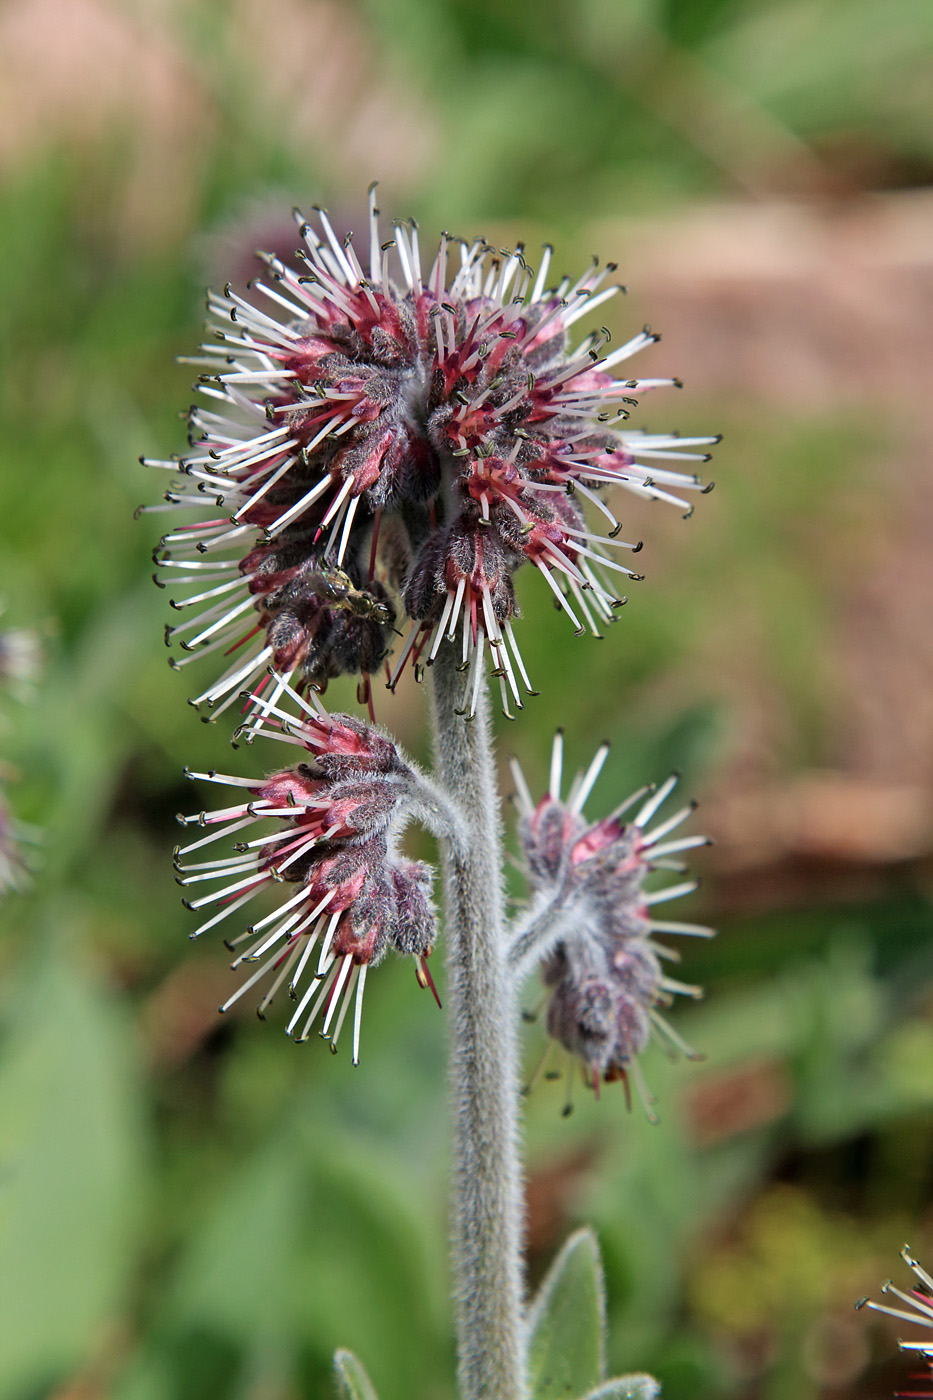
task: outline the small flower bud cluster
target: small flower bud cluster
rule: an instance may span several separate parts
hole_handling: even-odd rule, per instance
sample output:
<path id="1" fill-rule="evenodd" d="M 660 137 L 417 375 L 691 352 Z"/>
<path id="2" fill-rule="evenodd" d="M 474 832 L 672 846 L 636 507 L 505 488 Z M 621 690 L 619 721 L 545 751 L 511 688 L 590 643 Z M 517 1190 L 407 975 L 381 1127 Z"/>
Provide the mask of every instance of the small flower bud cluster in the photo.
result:
<path id="1" fill-rule="evenodd" d="M 225 1012 L 258 982 L 270 978 L 258 1010 L 261 1018 L 283 984 L 297 1003 L 286 1032 L 305 1041 L 320 1014 L 323 1034 L 334 1049 L 350 1005 L 354 1003 L 353 1060 L 358 1063 L 361 1011 L 367 971 L 391 951 L 415 957 L 420 984 L 433 986 L 426 960 L 437 938 L 431 868 L 400 856 L 395 843 L 405 825 L 426 806 L 419 775 L 386 734 L 352 716 L 327 714 L 319 704 L 312 709 L 280 679 L 278 683 L 303 710 L 298 722 L 266 700 L 260 703 L 272 737 L 302 750 L 300 762 L 258 781 L 212 772 L 187 776 L 238 788 L 243 797 L 229 807 L 179 818 L 184 824 L 217 829 L 175 851 L 179 883 L 187 887 L 221 880 L 214 892 L 184 900 L 190 910 L 221 906 L 191 936 L 196 938 L 242 908 L 261 892 L 281 883 L 287 894 L 274 910 L 226 943 L 232 951 L 245 944 L 231 965 L 259 964 L 220 1009 Z M 229 836 L 235 836 L 234 857 L 202 861 L 194 854 Z M 250 833 L 271 823 L 259 836 Z"/>
<path id="2" fill-rule="evenodd" d="M 535 805 L 520 769 L 513 762 L 527 879 L 533 891 L 559 903 L 564 912 L 556 945 L 552 944 L 542 965 L 543 979 L 549 990 L 547 1032 L 582 1063 L 586 1080 L 597 1092 L 601 1081 L 632 1078 L 650 1115 L 649 1101 L 637 1062 L 653 1034 L 694 1059 L 696 1055 L 659 1012 L 677 994 L 700 997 L 700 990 L 667 976 L 661 962 L 679 956 L 655 940 L 659 932 L 711 937 L 711 928 L 659 918 L 653 907 L 696 889 L 696 881 L 686 881 L 648 892 L 645 879 L 657 869 L 684 870 L 677 857 L 684 851 L 709 842 L 699 835 L 667 839 L 695 808 L 691 803 L 649 830 L 648 825 L 676 784 L 676 775 L 655 790 L 641 789 L 601 822 L 588 824 L 582 810 L 608 754 L 608 744 L 601 747 L 586 773 L 577 775 L 565 802 L 560 798 L 563 739 L 559 732 L 554 742 L 548 793 Z M 630 822 L 622 822 L 622 814 L 642 802 Z"/>
<path id="3" fill-rule="evenodd" d="M 444 237 L 425 275 L 415 224 L 395 224 L 392 240 L 382 243 L 375 194 L 370 190 L 368 259 L 336 234 L 323 209 L 315 227 L 295 212 L 302 244 L 293 266 L 261 253 L 268 277 L 254 282 L 250 301 L 228 286 L 208 301 L 212 337 L 194 359 L 205 404 L 190 409 L 188 452 L 144 464 L 176 474 L 158 511 L 206 510 L 209 517 L 171 529 L 156 552 L 157 583 L 191 587 L 172 603 L 186 617 L 165 634 L 186 653 L 176 667 L 212 652 L 233 658 L 222 675 L 191 701 L 220 712 L 271 665 L 304 689 L 340 673 L 374 673 L 391 650 L 397 611 L 404 607 L 412 626 L 388 682 L 394 686 L 406 664 L 431 663 L 444 643 L 460 647 L 466 677 L 465 712 L 475 711 L 487 646 L 507 711 L 533 691 L 511 625 L 517 611 L 512 574 L 525 562 L 536 568 L 579 634 L 614 620 L 620 583 L 642 577 L 615 555 L 642 545 L 618 539 L 621 526 L 600 493 L 613 485 L 644 499 L 671 501 L 690 514 L 689 495 L 706 489 L 691 469 L 718 438 L 645 433 L 621 428 L 639 394 L 679 381 L 653 378 L 616 380 L 610 372 L 659 338 L 646 328 L 609 354 L 607 329 L 570 344 L 571 327 L 624 288 L 603 285 L 614 264 L 549 284 L 550 247 L 534 273 L 521 246 L 513 252 Z M 607 536 L 590 532 L 583 504 L 594 506 L 608 527 Z"/>

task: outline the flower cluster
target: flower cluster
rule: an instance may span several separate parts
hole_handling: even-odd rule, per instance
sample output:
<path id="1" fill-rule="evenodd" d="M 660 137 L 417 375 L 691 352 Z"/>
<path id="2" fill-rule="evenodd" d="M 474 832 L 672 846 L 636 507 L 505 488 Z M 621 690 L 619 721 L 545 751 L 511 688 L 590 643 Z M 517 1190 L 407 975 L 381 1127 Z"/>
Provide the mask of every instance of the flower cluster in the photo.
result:
<path id="1" fill-rule="evenodd" d="M 267 701 L 261 703 L 266 735 L 301 749 L 301 761 L 259 781 L 211 772 L 187 776 L 240 789 L 242 798 L 228 807 L 178 818 L 185 824 L 216 829 L 175 851 L 179 883 L 186 887 L 221 880 L 214 892 L 184 900 L 190 910 L 221 906 L 191 936 L 196 938 L 242 908 L 261 892 L 281 883 L 288 893 L 273 911 L 227 942 L 231 951 L 246 943 L 231 966 L 259 965 L 219 1009 L 224 1012 L 259 981 L 271 978 L 258 1009 L 261 1018 L 284 983 L 297 1003 L 286 1031 L 305 1041 L 318 1015 L 323 1014 L 322 1034 L 335 1046 L 351 1003 L 355 1002 L 352 1060 L 358 1062 L 361 1009 L 367 972 L 391 951 L 415 957 L 420 984 L 434 987 L 426 962 L 437 936 L 430 867 L 404 858 L 397 851 L 397 838 L 414 816 L 436 826 L 440 815 L 430 786 L 385 733 L 348 715 L 328 715 L 316 700 L 313 709 L 279 678 L 278 684 L 303 710 L 297 721 Z M 189 861 L 192 854 L 235 834 L 234 857 Z M 269 822 L 273 825 L 258 836 L 249 833 Z"/>
<path id="2" fill-rule="evenodd" d="M 613 554 L 642 547 L 618 538 L 621 526 L 600 494 L 607 485 L 690 509 L 687 496 L 706 487 L 682 464 L 708 458 L 694 450 L 718 440 L 621 429 L 636 396 L 675 379 L 615 379 L 611 371 L 658 338 L 648 327 L 609 354 L 605 329 L 570 346 L 571 328 L 622 289 L 603 285 L 614 264 L 549 284 L 550 248 L 534 273 L 520 246 L 514 253 L 444 237 L 425 277 L 415 224 L 395 224 L 393 239 L 383 243 L 371 190 L 367 272 L 351 239 L 338 240 L 324 211 L 317 210 L 317 229 L 299 215 L 300 272 L 265 254 L 268 277 L 253 284 L 254 304 L 229 287 L 208 301 L 213 339 L 201 348 L 199 390 L 208 403 L 190 409 L 188 453 L 168 460 L 142 459 L 177 475 L 159 510 L 207 509 L 209 518 L 181 524 L 165 535 L 157 552 L 158 582 L 192 588 L 172 604 L 187 617 L 165 633 L 187 653 L 175 666 L 216 651 L 228 659 L 223 673 L 191 701 L 220 712 L 271 666 L 304 689 L 341 673 L 373 674 L 388 656 L 402 608 L 411 624 L 389 682 L 393 687 L 406 664 L 431 663 L 444 643 L 459 646 L 466 675 L 464 709 L 474 713 L 487 646 L 507 713 L 533 690 L 511 626 L 517 611 L 512 575 L 524 561 L 535 566 L 579 633 L 611 621 L 620 602 L 617 584 L 641 576 Z M 591 532 L 583 512 L 588 501 L 608 524 L 608 538 Z"/>
<path id="3" fill-rule="evenodd" d="M 886 1303 L 877 1303 L 868 1298 L 862 1298 L 855 1304 L 857 1311 L 866 1306 L 872 1310 L 929 1329 L 933 1329 L 933 1278 L 911 1255 L 909 1247 L 905 1245 L 900 1252 L 902 1258 L 915 1275 L 918 1284 L 907 1293 L 898 1288 L 889 1280 L 882 1287 L 882 1293 L 896 1297 L 904 1306 L 892 1306 Z M 898 1340 L 901 1350 L 917 1353 L 929 1370 L 933 1373 L 933 1338 L 925 1340 L 921 1339 Z M 905 1400 L 929 1400 L 930 1391 L 898 1393 Z"/>
<path id="4" fill-rule="evenodd" d="M 535 805 L 519 765 L 512 763 L 527 878 L 534 893 L 564 911 L 557 937 L 543 963 L 543 979 L 549 991 L 546 1026 L 551 1037 L 582 1062 L 586 1079 L 597 1092 L 601 1081 L 632 1078 L 650 1116 L 649 1100 L 637 1061 L 653 1033 L 691 1058 L 698 1058 L 659 1011 L 676 993 L 698 998 L 701 990 L 667 976 L 661 960 L 677 960 L 677 954 L 654 939 L 660 933 L 712 936 L 711 928 L 658 917 L 653 908 L 696 889 L 695 880 L 647 891 L 645 880 L 656 869 L 684 870 L 677 857 L 685 850 L 710 843 L 702 836 L 667 837 L 695 810 L 692 802 L 648 830 L 648 825 L 676 784 L 676 774 L 656 789 L 641 789 L 603 820 L 589 825 L 582 810 L 608 754 L 608 745 L 602 745 L 586 773 L 577 775 L 565 800 L 561 798 L 563 742 L 559 732 L 554 741 L 548 793 Z M 623 813 L 641 803 L 630 822 L 622 822 Z"/>

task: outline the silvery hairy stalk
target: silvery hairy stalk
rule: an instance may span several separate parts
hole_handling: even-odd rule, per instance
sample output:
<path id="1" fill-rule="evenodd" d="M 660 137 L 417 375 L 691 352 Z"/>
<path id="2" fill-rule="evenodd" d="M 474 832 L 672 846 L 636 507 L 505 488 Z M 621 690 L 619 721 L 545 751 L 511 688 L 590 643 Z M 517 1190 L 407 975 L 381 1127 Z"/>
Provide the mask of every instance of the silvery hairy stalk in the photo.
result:
<path id="1" fill-rule="evenodd" d="M 292 1000 L 284 1028 L 299 1043 L 317 1030 L 334 1048 L 348 1040 L 359 1062 L 367 974 L 390 953 L 412 958 L 418 982 L 436 995 L 429 960 L 438 937 L 433 870 L 403 854 L 404 829 L 417 821 L 437 836 L 441 852 L 453 1129 L 452 1256 L 461 1400 L 520 1400 L 543 1392 L 553 1280 L 529 1308 L 522 1272 L 523 1191 L 519 1149 L 519 990 L 537 968 L 548 992 L 547 1027 L 557 1054 L 572 1060 L 591 1089 L 617 1079 L 651 1105 L 637 1061 L 651 1036 L 692 1054 L 661 1011 L 677 995 L 698 991 L 666 975 L 663 934 L 709 936 L 711 929 L 668 919 L 659 907 L 694 887 L 686 880 L 647 893 L 644 879 L 705 839 L 677 834 L 693 807 L 661 812 L 675 779 L 639 793 L 598 822 L 583 816 L 607 750 L 601 747 L 588 770 L 564 782 L 561 736 L 554 743 L 547 792 L 537 801 L 521 769 L 513 770 L 530 901 L 521 916 L 507 917 L 488 676 L 509 719 L 536 693 L 521 651 L 514 574 L 525 562 L 535 568 L 575 632 L 598 634 L 616 619 L 641 541 L 624 539 L 615 510 L 623 494 L 667 502 L 687 514 L 704 486 L 693 470 L 715 438 L 642 433 L 627 423 L 641 396 L 678 380 L 613 376 L 656 337 L 647 327 L 613 350 L 606 329 L 574 330 L 621 290 L 595 261 L 577 280 L 550 278 L 551 249 L 532 268 L 522 246 L 511 252 L 443 235 L 433 260 L 422 259 L 417 225 L 396 223 L 385 238 L 373 191 L 364 246 L 338 238 L 322 209 L 312 224 L 296 213 L 300 247 L 289 262 L 259 253 L 266 269 L 243 298 L 229 286 L 209 298 L 210 337 L 191 362 L 200 370 L 186 453 L 144 463 L 171 475 L 162 510 L 178 519 L 156 550 L 157 582 L 169 590 L 177 620 L 165 629 L 173 667 L 200 673 L 190 703 L 212 718 L 238 707 L 237 735 L 267 750 L 266 774 L 188 774 L 228 790 L 220 806 L 190 814 L 175 863 L 200 935 L 224 928 L 240 979 L 221 1010 L 254 995 L 262 1017 L 278 995 Z M 406 683 L 431 675 L 434 775 L 425 774 L 376 723 L 376 679 Z M 363 717 L 327 713 L 320 698 L 330 678 L 356 674 Z M 337 1378 L 349 1397 L 373 1393 L 357 1361 L 338 1353 Z M 604 1382 L 600 1395 L 653 1394 L 649 1377 Z M 582 1373 L 565 1393 L 598 1393 Z"/>

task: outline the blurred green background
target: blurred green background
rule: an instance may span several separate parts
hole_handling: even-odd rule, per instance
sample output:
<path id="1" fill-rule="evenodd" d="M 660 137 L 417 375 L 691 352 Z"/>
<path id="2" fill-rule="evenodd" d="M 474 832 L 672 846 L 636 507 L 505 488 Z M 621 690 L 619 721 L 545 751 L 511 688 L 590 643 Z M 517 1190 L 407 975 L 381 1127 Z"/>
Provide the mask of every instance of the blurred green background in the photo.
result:
<path id="1" fill-rule="evenodd" d="M 509 245 L 554 240 L 569 272 L 596 251 L 619 262 L 632 291 L 610 322 L 617 341 L 648 320 L 665 335 L 638 371 L 683 376 L 688 388 L 644 403 L 638 426 L 726 433 L 714 465 L 719 487 L 690 520 L 620 502 L 649 574 L 604 642 L 575 639 L 535 586 L 523 589 L 522 648 L 541 695 L 502 736 L 541 785 L 553 727 L 565 723 L 571 762 L 584 764 L 604 734 L 615 744 L 590 809 L 679 766 L 715 839 L 690 913 L 722 928 L 714 945 L 685 948 L 685 976 L 708 987 L 704 1005 L 674 1013 L 674 1025 L 709 1057 L 698 1066 L 645 1056 L 663 1121 L 653 1128 L 613 1090 L 562 1118 L 564 1087 L 543 1082 L 527 1100 L 529 1265 L 535 1279 L 576 1222 L 592 1219 L 606 1251 L 614 1369 L 655 1369 L 668 1397 L 885 1395 L 906 1376 L 889 1330 L 851 1308 L 895 1268 L 902 1240 L 933 1254 L 933 597 L 930 366 L 933 317 L 933 7 L 925 0 L 69 0 L 6 0 L 0 7 L 0 228 L 4 623 L 41 631 L 47 664 L 31 700 L 6 706 L 0 749 L 19 775 L 8 791 L 19 817 L 45 828 L 32 891 L 3 901 L 0 1072 L 0 1395 L 6 1400 L 288 1400 L 329 1395 L 333 1347 L 357 1349 L 385 1400 L 450 1400 L 453 1368 L 445 1257 L 444 1019 L 404 966 L 384 966 L 369 985 L 361 1069 L 314 1043 L 298 1048 L 245 1011 L 219 1022 L 215 1008 L 232 983 L 219 940 L 192 947 L 170 865 L 175 813 L 202 804 L 181 768 L 262 764 L 258 750 L 230 758 L 228 727 L 199 725 L 160 644 L 167 599 L 149 581 L 161 516 L 132 518 L 165 485 L 135 460 L 180 449 L 191 373 L 173 359 L 198 343 L 203 282 L 248 273 L 251 246 L 293 241 L 288 209 L 321 201 L 348 227 L 358 226 L 365 185 L 379 176 L 385 212 Z M 424 754 L 423 696 L 409 684 L 378 715 Z M 529 1068 L 544 1037 L 529 1027 Z"/>

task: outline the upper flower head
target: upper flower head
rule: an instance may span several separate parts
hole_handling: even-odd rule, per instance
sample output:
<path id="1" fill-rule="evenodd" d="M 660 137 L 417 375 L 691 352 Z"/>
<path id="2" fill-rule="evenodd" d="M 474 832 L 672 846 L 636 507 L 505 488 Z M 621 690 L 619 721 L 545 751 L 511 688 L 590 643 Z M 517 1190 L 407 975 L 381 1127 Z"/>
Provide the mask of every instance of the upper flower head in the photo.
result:
<path id="1" fill-rule="evenodd" d="M 692 891 L 698 882 L 686 881 L 651 891 L 644 887 L 649 876 L 659 869 L 685 870 L 677 857 L 686 850 L 709 843 L 705 836 L 683 836 L 666 839 L 695 809 L 692 802 L 649 829 L 649 824 L 677 782 L 676 774 L 656 789 L 641 789 L 602 821 L 588 824 L 582 810 L 608 754 L 608 745 L 602 745 L 586 773 L 577 775 L 565 800 L 561 799 L 562 736 L 559 732 L 554 743 L 548 792 L 535 804 L 519 766 L 513 762 L 527 879 L 533 891 L 551 901 L 560 912 L 557 938 L 543 964 L 543 978 L 550 991 L 546 1025 L 551 1036 L 581 1061 L 590 1084 L 598 1090 L 600 1081 L 633 1078 L 647 1110 L 651 1111 L 637 1061 L 653 1033 L 694 1059 L 698 1057 L 658 1011 L 678 994 L 699 997 L 701 990 L 667 976 L 661 962 L 678 956 L 655 940 L 658 932 L 711 937 L 713 929 L 656 916 L 654 906 Z M 640 802 L 633 818 L 623 823 L 621 815 Z"/>
<path id="2" fill-rule="evenodd" d="M 213 892 L 184 901 L 190 910 L 221 906 L 192 934 L 195 938 L 244 906 L 264 890 L 282 883 L 288 894 L 275 910 L 227 942 L 231 950 L 247 942 L 231 966 L 259 962 L 259 967 L 220 1008 L 224 1012 L 260 980 L 272 976 L 258 1009 L 261 1017 L 284 982 L 298 1003 L 286 1029 L 304 1041 L 319 1014 L 323 1014 L 322 1033 L 335 1045 L 351 1002 L 355 999 L 353 1059 L 358 1060 L 362 1000 L 368 967 L 378 964 L 390 950 L 416 958 L 419 983 L 433 986 L 426 962 L 436 939 L 436 919 L 431 897 L 431 868 L 400 856 L 396 840 L 411 818 L 427 808 L 422 778 L 384 733 L 349 716 L 332 716 L 306 705 L 281 679 L 278 683 L 302 709 L 301 720 L 292 719 L 264 700 L 262 714 L 280 732 L 266 731 L 303 752 L 299 763 L 257 781 L 218 773 L 188 773 L 190 777 L 232 786 L 243 794 L 232 806 L 179 818 L 185 825 L 214 826 L 218 830 L 175 850 L 180 885 L 223 881 Z M 237 833 L 234 857 L 186 861 L 193 853 Z M 258 825 L 263 833 L 252 838 L 248 833 Z"/>
<path id="3" fill-rule="evenodd" d="M 361 261 L 351 238 L 340 242 L 322 210 L 316 228 L 298 216 L 303 274 L 264 254 L 269 277 L 254 284 L 255 305 L 228 288 L 209 299 L 213 339 L 203 347 L 199 388 L 209 405 L 190 410 L 190 451 L 176 459 L 146 462 L 180 474 L 165 496 L 169 510 L 213 505 L 212 518 L 180 526 L 165 536 L 156 557 L 167 581 L 194 586 L 174 607 L 197 611 L 166 634 L 196 655 L 217 650 L 234 657 L 221 677 L 194 699 L 221 710 L 270 664 L 307 685 L 340 673 L 376 671 L 390 650 L 398 609 L 403 606 L 413 624 L 389 682 L 394 685 L 406 662 L 429 662 L 456 637 L 468 675 L 464 708 L 472 714 L 487 644 L 507 711 L 531 686 L 511 629 L 517 606 L 511 576 L 524 561 L 536 567 L 579 632 L 611 620 L 620 600 L 617 584 L 640 576 L 614 553 L 641 548 L 618 538 L 621 526 L 599 493 L 608 485 L 690 509 L 686 494 L 704 489 L 695 474 L 657 463 L 706 460 L 694 450 L 717 439 L 640 434 L 621 427 L 636 394 L 676 380 L 614 378 L 612 371 L 657 337 L 647 328 L 609 354 L 604 330 L 570 344 L 573 326 L 621 289 L 604 283 L 614 264 L 549 284 L 550 248 L 535 273 L 523 255 L 444 237 L 425 276 L 416 225 L 395 224 L 393 239 L 382 243 L 375 197 L 371 190 L 368 256 Z M 608 539 L 590 531 L 582 509 L 591 502 L 608 526 Z"/>

